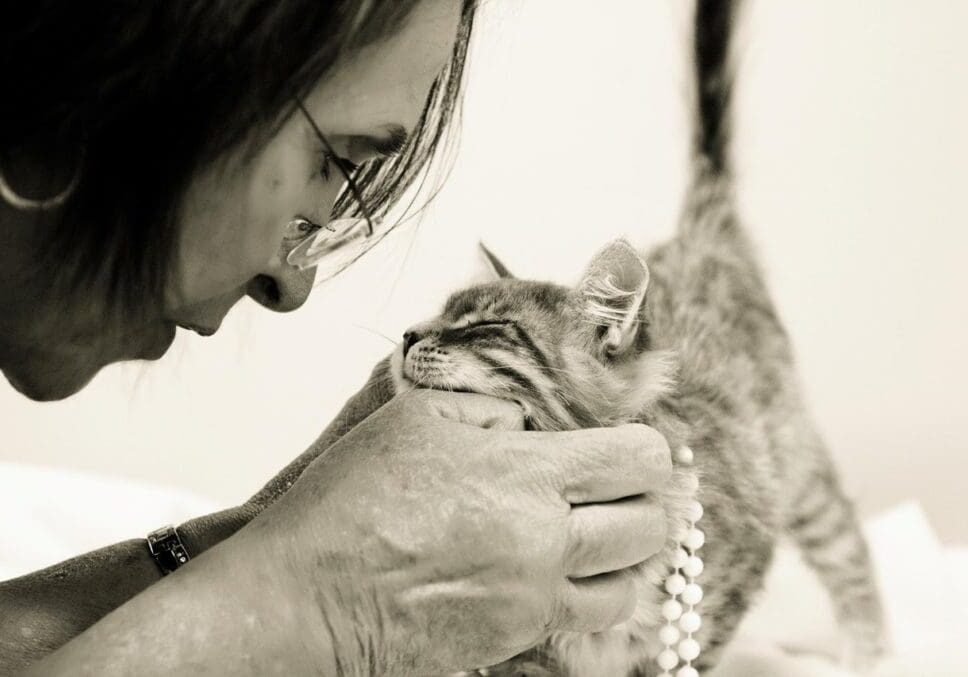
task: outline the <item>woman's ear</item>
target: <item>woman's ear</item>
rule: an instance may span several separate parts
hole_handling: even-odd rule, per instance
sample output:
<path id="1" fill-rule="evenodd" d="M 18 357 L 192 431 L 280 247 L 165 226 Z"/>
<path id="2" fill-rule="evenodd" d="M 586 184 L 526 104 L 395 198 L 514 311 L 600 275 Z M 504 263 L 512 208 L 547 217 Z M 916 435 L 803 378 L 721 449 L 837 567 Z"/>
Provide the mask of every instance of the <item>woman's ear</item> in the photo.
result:
<path id="1" fill-rule="evenodd" d="M 479 242 L 479 247 L 485 259 L 489 269 L 492 274 L 492 278 L 501 279 L 512 279 L 515 277 L 507 268 L 483 243 Z"/>
<path id="2" fill-rule="evenodd" d="M 596 254 L 577 288 L 579 311 L 584 320 L 597 328 L 594 339 L 598 344 L 598 352 L 604 357 L 623 357 L 638 346 L 640 333 L 645 331 L 644 322 L 645 299 L 650 277 L 648 268 L 644 260 L 628 242 L 623 239 L 610 243 Z"/>

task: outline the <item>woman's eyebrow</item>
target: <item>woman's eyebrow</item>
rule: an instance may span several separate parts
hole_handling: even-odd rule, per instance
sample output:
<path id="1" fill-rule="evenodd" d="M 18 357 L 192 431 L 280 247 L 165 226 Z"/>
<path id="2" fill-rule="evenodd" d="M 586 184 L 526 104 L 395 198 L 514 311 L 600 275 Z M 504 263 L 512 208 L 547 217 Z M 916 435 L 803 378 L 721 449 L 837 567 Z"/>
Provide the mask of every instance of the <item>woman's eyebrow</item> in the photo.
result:
<path id="1" fill-rule="evenodd" d="M 399 154 L 405 147 L 409 138 L 409 134 L 405 128 L 401 125 L 395 124 L 388 124 L 383 127 L 386 133 L 384 136 L 360 135 L 354 135 L 354 137 L 359 143 L 363 144 L 370 150 L 382 156 L 391 156 Z"/>

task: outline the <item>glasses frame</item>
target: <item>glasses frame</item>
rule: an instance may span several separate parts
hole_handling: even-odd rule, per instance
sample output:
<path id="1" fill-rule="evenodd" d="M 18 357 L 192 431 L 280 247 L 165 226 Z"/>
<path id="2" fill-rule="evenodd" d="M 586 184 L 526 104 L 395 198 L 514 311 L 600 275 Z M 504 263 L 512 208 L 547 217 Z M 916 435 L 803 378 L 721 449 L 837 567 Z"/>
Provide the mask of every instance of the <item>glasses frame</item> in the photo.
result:
<path id="1" fill-rule="evenodd" d="M 305 107 L 301 100 L 297 99 L 296 104 L 309 123 L 314 133 L 346 181 L 346 185 L 354 197 L 361 212 L 368 225 L 368 231 L 367 236 L 371 236 L 375 231 L 372 214 L 367 205 L 352 175 L 345 167 L 340 156 L 336 152 Z"/>
<path id="2" fill-rule="evenodd" d="M 347 232 L 358 227 L 364 221 L 366 226 L 365 240 L 376 235 L 380 219 L 374 217 L 353 177 L 353 172 L 348 171 L 340 155 L 338 155 L 300 99 L 296 99 L 296 106 L 306 119 L 320 143 L 345 180 L 345 187 L 355 199 L 362 218 L 332 218 L 325 224 L 318 224 L 304 218 L 293 219 L 289 225 L 306 223 L 315 227 L 316 231 L 297 241 L 291 248 L 286 258 L 287 263 L 301 270 L 317 266 L 325 257 L 315 260 L 311 259 L 313 252 L 321 249 L 321 244 L 327 239 L 340 231 Z M 370 246 L 364 248 L 348 263 L 332 272 L 320 281 L 328 280 L 342 272 L 348 265 L 364 254 L 383 237 L 377 237 Z"/>

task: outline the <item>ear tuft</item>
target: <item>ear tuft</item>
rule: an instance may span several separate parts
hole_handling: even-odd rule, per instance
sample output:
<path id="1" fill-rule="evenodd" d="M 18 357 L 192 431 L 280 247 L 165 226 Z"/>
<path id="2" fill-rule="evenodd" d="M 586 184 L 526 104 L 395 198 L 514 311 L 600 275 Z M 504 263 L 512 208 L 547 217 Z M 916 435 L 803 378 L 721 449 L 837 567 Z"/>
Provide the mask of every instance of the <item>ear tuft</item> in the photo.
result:
<path id="1" fill-rule="evenodd" d="M 502 279 L 512 279 L 515 277 L 499 259 L 480 241 L 479 246 L 492 272 L 494 277 Z"/>
<path id="2" fill-rule="evenodd" d="M 586 319 L 602 329 L 596 339 L 600 342 L 599 349 L 603 355 L 613 357 L 624 355 L 637 344 L 636 340 L 644 329 L 641 325 L 649 279 L 649 270 L 644 260 L 626 240 L 616 240 L 605 247 L 595 255 L 578 288 L 581 311 Z"/>

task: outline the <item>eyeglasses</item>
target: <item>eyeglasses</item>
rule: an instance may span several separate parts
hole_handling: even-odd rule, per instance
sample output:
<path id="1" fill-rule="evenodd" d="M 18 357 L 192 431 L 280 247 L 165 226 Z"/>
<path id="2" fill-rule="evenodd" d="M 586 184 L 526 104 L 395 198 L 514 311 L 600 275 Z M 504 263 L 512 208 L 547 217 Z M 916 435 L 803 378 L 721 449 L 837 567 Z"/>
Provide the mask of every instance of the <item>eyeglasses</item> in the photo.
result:
<path id="1" fill-rule="evenodd" d="M 346 188 L 354 197 L 363 216 L 355 218 L 336 218 L 321 226 L 301 217 L 287 223 L 285 241 L 296 241 L 286 258 L 288 264 L 300 270 L 317 267 L 317 281 L 324 281 L 336 276 L 377 244 L 392 229 L 385 225 L 381 219 L 373 217 L 364 200 L 362 194 L 345 162 L 340 159 L 302 103 L 297 100 L 297 107 L 306 118 L 317 137 L 346 181 Z"/>

